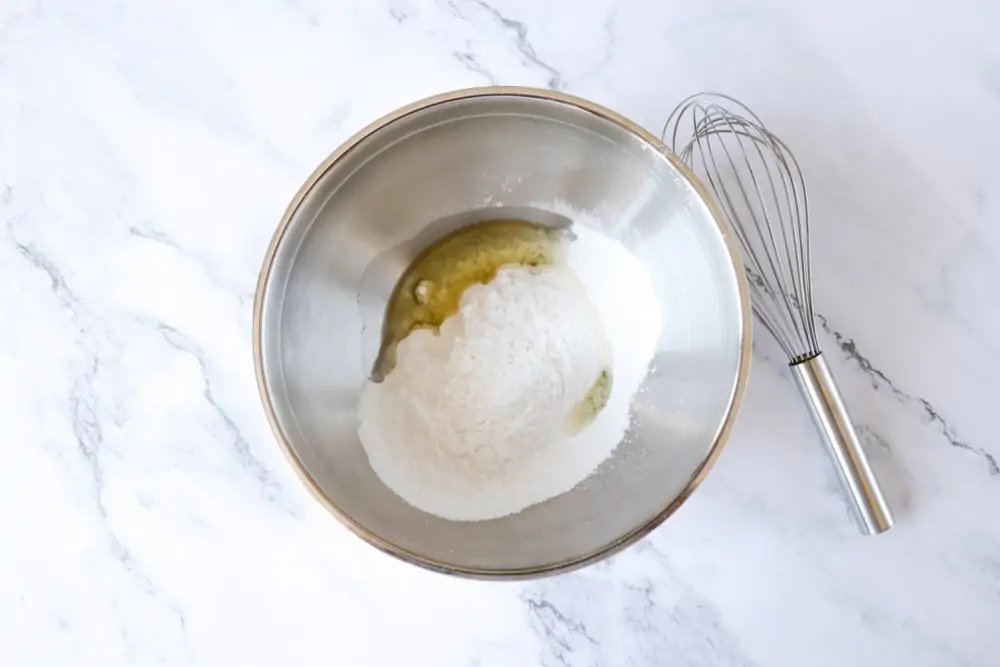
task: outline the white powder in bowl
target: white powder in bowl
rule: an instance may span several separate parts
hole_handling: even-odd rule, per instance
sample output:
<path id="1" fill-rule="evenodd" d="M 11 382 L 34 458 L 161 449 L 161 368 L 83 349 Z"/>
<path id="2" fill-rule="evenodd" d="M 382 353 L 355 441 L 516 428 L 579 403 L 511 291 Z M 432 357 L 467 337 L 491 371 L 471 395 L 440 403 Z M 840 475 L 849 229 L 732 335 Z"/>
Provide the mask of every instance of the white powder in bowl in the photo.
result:
<path id="1" fill-rule="evenodd" d="M 374 470 L 384 483 L 415 508 L 452 520 L 485 520 L 512 514 L 572 489 L 611 455 L 630 425 L 630 401 L 645 377 L 660 334 L 661 313 L 646 267 L 619 242 L 577 224 L 563 265 L 537 268 L 505 266 L 489 284 L 472 286 L 463 293 L 458 312 L 443 323 L 439 332 L 417 329 L 397 345 L 395 366 L 381 383 L 367 382 L 361 392 L 359 436 Z M 611 368 L 612 388 L 608 402 L 590 424 L 575 433 L 568 419 L 606 368 Z"/>

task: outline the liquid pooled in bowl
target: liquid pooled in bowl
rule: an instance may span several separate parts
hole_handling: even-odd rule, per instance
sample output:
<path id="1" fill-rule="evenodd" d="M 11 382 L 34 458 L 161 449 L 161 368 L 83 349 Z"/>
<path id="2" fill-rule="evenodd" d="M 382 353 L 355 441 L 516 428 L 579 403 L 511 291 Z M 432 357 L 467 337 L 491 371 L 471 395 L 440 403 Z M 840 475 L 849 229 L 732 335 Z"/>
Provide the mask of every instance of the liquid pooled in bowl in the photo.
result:
<path id="1" fill-rule="evenodd" d="M 430 245 L 418 255 L 399 278 L 387 304 L 379 353 L 372 370 L 372 379 L 379 383 L 394 366 L 397 345 L 415 329 L 427 328 L 437 330 L 443 322 L 457 312 L 462 295 L 470 285 L 490 283 L 502 266 L 513 265 L 536 267 L 553 265 L 564 256 L 570 237 L 568 231 L 523 220 L 503 219 L 484 221 L 455 230 Z"/>

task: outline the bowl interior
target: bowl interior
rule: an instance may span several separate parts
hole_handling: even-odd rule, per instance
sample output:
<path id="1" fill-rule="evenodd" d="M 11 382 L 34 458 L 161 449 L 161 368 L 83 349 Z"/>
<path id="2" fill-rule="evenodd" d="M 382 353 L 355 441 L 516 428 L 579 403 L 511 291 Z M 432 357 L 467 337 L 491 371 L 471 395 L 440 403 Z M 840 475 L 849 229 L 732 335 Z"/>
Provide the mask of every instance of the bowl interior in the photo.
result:
<path id="1" fill-rule="evenodd" d="M 266 265 L 258 315 L 259 367 L 265 399 L 278 433 L 311 486 L 352 528 L 384 549 L 430 567 L 473 574 L 529 574 L 567 567 L 601 554 L 654 526 L 685 498 L 717 450 L 723 428 L 731 418 L 746 369 L 748 305 L 731 249 L 697 189 L 662 150 L 599 109 L 541 95 L 481 93 L 442 100 L 400 116 L 361 139 L 317 174 L 312 187 L 293 206 Z M 633 404 L 633 427 L 610 460 L 573 491 L 509 517 L 481 522 L 452 522 L 419 511 L 401 500 L 372 472 L 356 432 L 359 389 L 372 369 L 385 301 L 396 279 L 421 247 L 458 224 L 501 215 L 512 210 L 539 217 L 563 215 L 620 239 L 649 267 L 663 311 L 662 333 L 652 369 Z"/>

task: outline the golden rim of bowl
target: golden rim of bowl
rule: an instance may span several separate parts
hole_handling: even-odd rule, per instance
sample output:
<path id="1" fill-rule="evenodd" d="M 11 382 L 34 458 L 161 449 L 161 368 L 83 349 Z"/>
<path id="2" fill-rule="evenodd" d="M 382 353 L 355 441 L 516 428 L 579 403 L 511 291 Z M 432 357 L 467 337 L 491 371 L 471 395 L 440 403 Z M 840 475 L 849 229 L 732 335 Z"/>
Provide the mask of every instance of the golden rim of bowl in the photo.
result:
<path id="1" fill-rule="evenodd" d="M 751 315 L 749 293 L 735 238 L 706 189 L 687 166 L 657 137 L 628 119 L 602 106 L 575 96 L 543 89 L 511 86 L 492 86 L 461 89 L 429 97 L 407 105 L 376 120 L 349 138 L 315 169 L 290 202 L 269 244 L 258 279 L 253 306 L 253 354 L 258 389 L 266 415 L 276 439 L 298 476 L 316 499 L 354 534 L 381 551 L 401 560 L 433 571 L 472 578 L 512 580 L 533 578 L 563 573 L 594 563 L 618 552 L 647 535 L 676 511 L 700 484 L 716 461 L 729 435 L 742 400 L 749 372 L 751 340 Z M 457 566 L 426 557 L 400 547 L 371 532 L 338 507 L 324 492 L 302 464 L 279 425 L 265 382 L 262 352 L 262 315 L 263 301 L 276 252 L 290 223 L 304 198 L 332 165 L 368 137 L 388 125 L 408 115 L 434 106 L 459 100 L 501 96 L 535 98 L 567 104 L 596 115 L 627 130 L 663 155 L 682 175 L 695 190 L 709 210 L 726 244 L 738 287 L 743 331 L 737 379 L 722 424 L 708 453 L 680 494 L 663 509 L 640 526 L 596 550 L 564 561 L 524 568 L 500 569 Z"/>

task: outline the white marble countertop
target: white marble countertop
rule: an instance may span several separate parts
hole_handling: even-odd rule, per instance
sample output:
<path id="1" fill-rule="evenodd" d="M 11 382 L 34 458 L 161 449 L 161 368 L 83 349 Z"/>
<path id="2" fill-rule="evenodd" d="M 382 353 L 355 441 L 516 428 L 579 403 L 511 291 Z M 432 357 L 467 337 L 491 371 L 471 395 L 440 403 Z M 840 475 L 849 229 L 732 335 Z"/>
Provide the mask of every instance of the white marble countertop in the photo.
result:
<path id="1" fill-rule="evenodd" d="M 572 0 L 388 0 L 355 3 L 294 0 L 244 2 L 7 0 L 0 5 L 0 350 L 0 664 L 7 666 L 228 665 L 451 666 L 535 665 L 984 666 L 1000 664 L 1000 429 L 998 425 L 1000 212 L 1000 4 L 986 0 L 864 2 Z M 812 194 L 816 301 L 825 325 L 822 340 L 898 517 L 895 529 L 875 539 L 858 535 L 784 364 L 763 339 L 757 347 L 750 388 L 735 433 L 711 475 L 685 506 L 650 538 L 606 563 L 564 576 L 517 585 L 451 579 L 396 562 L 355 539 L 306 495 L 273 440 L 257 398 L 250 351 L 251 295 L 265 246 L 287 202 L 314 166 L 354 130 L 405 102 L 448 89 L 492 83 L 546 86 L 589 97 L 655 130 L 685 94 L 712 88 L 741 97 L 790 143 L 807 171 Z"/>

